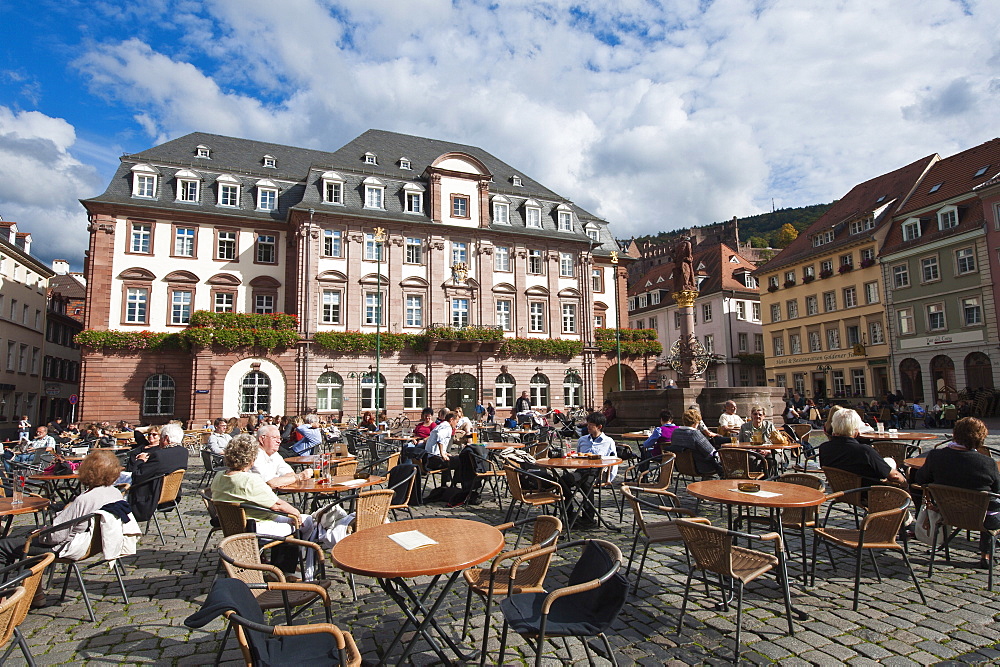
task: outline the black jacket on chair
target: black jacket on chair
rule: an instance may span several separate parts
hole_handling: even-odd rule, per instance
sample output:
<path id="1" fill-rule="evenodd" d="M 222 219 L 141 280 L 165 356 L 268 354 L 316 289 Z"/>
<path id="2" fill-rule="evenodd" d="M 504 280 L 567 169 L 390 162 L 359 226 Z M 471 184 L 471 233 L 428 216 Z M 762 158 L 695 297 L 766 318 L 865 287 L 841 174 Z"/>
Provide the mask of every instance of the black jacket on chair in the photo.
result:
<path id="1" fill-rule="evenodd" d="M 150 519 L 156 508 L 161 493 L 163 476 L 188 466 L 188 451 L 186 447 L 180 446 L 160 448 L 151 451 L 148 461 L 140 463 L 137 470 L 133 476 L 128 496 L 128 500 L 137 521 L 145 521 Z"/>

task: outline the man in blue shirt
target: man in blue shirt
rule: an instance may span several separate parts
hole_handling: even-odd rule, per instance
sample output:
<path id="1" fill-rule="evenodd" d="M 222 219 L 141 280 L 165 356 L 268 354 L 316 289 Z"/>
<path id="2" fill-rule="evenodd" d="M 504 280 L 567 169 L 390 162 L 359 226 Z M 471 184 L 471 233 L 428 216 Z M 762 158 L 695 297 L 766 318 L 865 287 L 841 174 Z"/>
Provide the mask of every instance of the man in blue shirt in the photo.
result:
<path id="1" fill-rule="evenodd" d="M 560 479 L 566 501 L 572 498 L 574 489 L 578 489 L 585 500 L 580 505 L 582 513 L 579 519 L 574 521 L 575 510 L 571 505 L 568 512 L 570 521 L 575 527 L 588 528 L 597 526 L 596 508 L 593 503 L 593 489 L 599 471 L 595 470 L 566 471 Z M 617 452 L 614 440 L 602 432 L 608 421 L 602 412 L 592 412 L 587 417 L 586 423 L 588 434 L 578 439 L 577 452 L 585 454 L 598 454 L 604 457 L 617 457 Z M 608 479 L 613 480 L 617 473 L 618 466 L 614 466 L 610 471 Z"/>
<path id="2" fill-rule="evenodd" d="M 319 422 L 319 417 L 315 414 L 309 414 L 304 417 L 305 423 L 295 429 L 303 436 L 300 440 L 292 445 L 291 449 L 294 451 L 296 456 L 304 456 L 312 454 L 313 449 L 321 444 L 322 440 L 322 432 Z"/>

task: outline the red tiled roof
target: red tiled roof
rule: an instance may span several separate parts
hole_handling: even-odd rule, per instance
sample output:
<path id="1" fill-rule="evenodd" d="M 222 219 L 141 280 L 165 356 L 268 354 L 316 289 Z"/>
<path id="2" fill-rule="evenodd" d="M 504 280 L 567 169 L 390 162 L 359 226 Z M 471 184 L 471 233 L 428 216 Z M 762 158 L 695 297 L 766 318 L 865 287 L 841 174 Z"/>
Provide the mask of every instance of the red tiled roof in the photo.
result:
<path id="1" fill-rule="evenodd" d="M 975 187 L 996 177 L 1000 172 L 1000 137 L 939 161 L 934 165 L 913 195 L 898 212 L 899 215 L 922 209 L 971 191 Z M 986 168 L 982 174 L 975 176 L 982 168 Z M 938 189 L 933 192 L 929 191 L 938 185 Z"/>
<path id="2" fill-rule="evenodd" d="M 734 278 L 733 273 L 740 269 L 754 271 L 755 265 L 726 244 L 719 243 L 706 246 L 695 252 L 693 258 L 693 264 L 697 274 L 706 276 L 699 289 L 702 294 L 714 293 L 722 290 L 757 291 L 753 288 L 747 288 L 743 282 Z M 655 266 L 629 287 L 628 295 L 633 296 L 647 292 L 653 289 L 662 289 L 668 292 L 673 292 L 673 261 Z M 660 305 L 674 302 L 668 295 L 662 300 Z M 702 271 L 697 270 L 702 263 L 705 267 Z M 734 255 L 738 262 L 729 262 Z M 663 282 L 657 282 L 661 277 Z"/>

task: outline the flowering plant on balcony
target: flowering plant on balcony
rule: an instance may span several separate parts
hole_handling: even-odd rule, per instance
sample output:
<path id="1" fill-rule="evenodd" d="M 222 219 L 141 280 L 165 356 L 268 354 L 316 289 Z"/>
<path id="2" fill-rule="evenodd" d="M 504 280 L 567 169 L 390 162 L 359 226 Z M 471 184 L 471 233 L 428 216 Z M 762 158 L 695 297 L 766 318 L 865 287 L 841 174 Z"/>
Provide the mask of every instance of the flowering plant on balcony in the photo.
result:
<path id="1" fill-rule="evenodd" d="M 825 279 L 833 276 L 833 271 L 828 269 L 827 270 L 823 270 L 820 274 L 820 278 Z"/>
<path id="2" fill-rule="evenodd" d="M 783 284 L 785 288 L 790 288 L 795 286 L 797 282 L 793 279 L 791 280 L 785 280 Z"/>
<path id="3" fill-rule="evenodd" d="M 812 282 L 815 280 L 816 276 L 813 274 L 808 274 L 804 276 L 803 277 L 803 283 L 807 284 Z"/>
<path id="4" fill-rule="evenodd" d="M 779 288 L 776 284 L 772 284 L 767 287 L 769 292 L 776 292 Z"/>
<path id="5" fill-rule="evenodd" d="M 839 273 L 844 274 L 849 272 L 853 270 L 853 265 L 849 264 L 843 264 L 838 269 Z"/>
<path id="6" fill-rule="evenodd" d="M 867 268 L 872 266 L 876 263 L 874 258 L 867 258 L 862 260 L 860 264 L 861 268 Z"/>

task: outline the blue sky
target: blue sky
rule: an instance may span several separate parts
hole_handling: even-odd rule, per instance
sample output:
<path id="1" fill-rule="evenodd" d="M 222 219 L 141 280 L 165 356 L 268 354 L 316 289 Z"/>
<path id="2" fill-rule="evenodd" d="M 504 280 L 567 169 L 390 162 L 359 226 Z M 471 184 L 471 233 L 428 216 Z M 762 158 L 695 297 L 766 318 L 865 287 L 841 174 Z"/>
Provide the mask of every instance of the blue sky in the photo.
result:
<path id="1" fill-rule="evenodd" d="M 997 136 L 1000 78 L 1000 4 L 992 0 L 699 0 L 592 2 L 389 0 L 363 3 L 328 0 L 148 0 L 142 3 L 0 0 L 0 22 L 9 28 L 0 47 L 0 215 L 32 232 L 39 258 L 66 257 L 79 269 L 87 239 L 85 213 L 77 200 L 102 192 L 122 155 L 197 130 L 333 151 L 368 128 L 379 128 L 480 146 L 611 222 L 619 238 L 708 223 L 780 207 L 831 201 L 858 183 L 932 153 L 949 155 Z"/>

